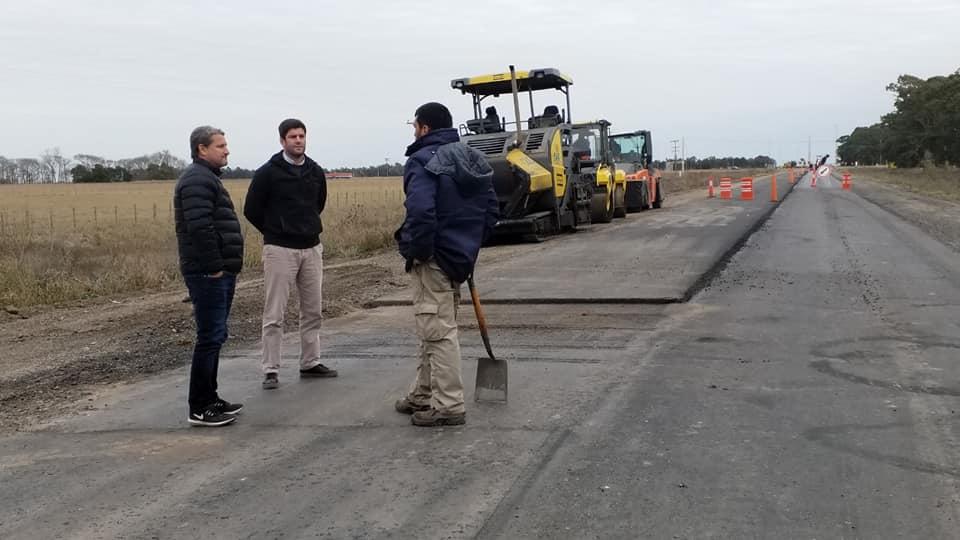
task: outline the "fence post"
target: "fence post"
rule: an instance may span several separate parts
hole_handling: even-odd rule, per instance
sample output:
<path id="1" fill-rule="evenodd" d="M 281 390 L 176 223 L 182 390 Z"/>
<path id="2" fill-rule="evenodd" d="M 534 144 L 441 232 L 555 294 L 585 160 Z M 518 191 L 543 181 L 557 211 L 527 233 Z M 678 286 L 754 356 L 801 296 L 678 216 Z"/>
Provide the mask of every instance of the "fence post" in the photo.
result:
<path id="1" fill-rule="evenodd" d="M 153 221 L 157 221 L 157 206 L 155 202 L 153 205 Z"/>
<path id="2" fill-rule="evenodd" d="M 137 210 L 137 206 L 135 203 L 133 207 L 134 213 L 134 222 L 136 225 L 138 221 Z"/>
<path id="3" fill-rule="evenodd" d="M 4 213 L 0 213 L 0 235 L 5 235 L 5 211 Z"/>
<path id="4" fill-rule="evenodd" d="M 97 207 L 94 207 L 94 216 L 95 228 L 98 228 L 98 218 Z"/>
<path id="5" fill-rule="evenodd" d="M 28 239 L 32 234 L 32 221 L 31 221 L 29 209 L 25 210 L 25 218 L 27 226 L 28 235 Z"/>
<path id="6" fill-rule="evenodd" d="M 118 224 L 119 224 L 118 206 L 115 205 L 115 223 Z"/>
<path id="7" fill-rule="evenodd" d="M 76 207 L 72 207 L 73 223 L 74 232 L 78 231 L 77 230 Z"/>
<path id="8" fill-rule="evenodd" d="M 53 236 L 54 230 L 54 223 L 53 210 L 54 209 L 50 208 L 49 213 L 50 230 L 51 236 Z"/>

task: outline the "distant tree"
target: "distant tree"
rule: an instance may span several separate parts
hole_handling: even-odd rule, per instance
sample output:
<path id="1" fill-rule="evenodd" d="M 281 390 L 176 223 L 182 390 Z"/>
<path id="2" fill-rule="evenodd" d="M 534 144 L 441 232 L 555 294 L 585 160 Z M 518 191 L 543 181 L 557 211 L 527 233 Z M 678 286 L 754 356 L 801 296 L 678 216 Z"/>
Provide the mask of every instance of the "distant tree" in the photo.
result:
<path id="1" fill-rule="evenodd" d="M 896 95 L 893 111 L 883 116 L 880 123 L 867 127 L 858 127 L 851 134 L 838 139 L 838 153 L 843 163 L 879 163 L 891 162 L 902 167 L 915 167 L 928 160 L 935 164 L 960 164 L 960 70 L 946 76 L 936 76 L 925 80 L 911 75 L 901 75 L 896 81 L 887 86 L 887 90 Z"/>
<path id="2" fill-rule="evenodd" d="M 110 165 L 104 157 L 87 154 L 77 154 L 72 157 L 74 161 L 88 169 L 92 169 L 97 164 L 106 166 Z"/>
<path id="3" fill-rule="evenodd" d="M 884 162 L 883 155 L 883 149 L 888 135 L 887 128 L 879 123 L 868 127 L 858 127 L 849 135 L 842 136 L 837 139 L 837 151 L 839 162 L 846 164 L 876 165 Z"/>
<path id="4" fill-rule="evenodd" d="M 106 167 L 101 164 L 96 164 L 92 168 L 88 168 L 82 165 L 76 165 L 71 171 L 74 183 L 97 183 L 120 182 L 133 180 L 130 172 L 123 168 L 118 166 L 114 167 Z"/>
<path id="5" fill-rule="evenodd" d="M 41 157 L 41 162 L 44 172 L 44 178 L 55 183 L 66 182 L 70 180 L 70 159 L 61 155 L 59 148 L 47 149 Z"/>
<path id="6" fill-rule="evenodd" d="M 233 168 L 229 167 L 225 167 L 222 172 L 222 178 L 229 179 L 248 179 L 252 178 L 255 171 L 254 170 L 237 167 Z"/>
<path id="7" fill-rule="evenodd" d="M 0 155 L 0 184 L 10 184 L 15 183 L 15 178 L 16 166 L 15 162 Z"/>
<path id="8" fill-rule="evenodd" d="M 15 166 L 14 175 L 15 183 L 22 184 L 42 183 L 43 175 L 43 166 L 39 160 L 31 158 L 18 158 L 14 160 Z"/>
<path id="9" fill-rule="evenodd" d="M 404 165 L 398 162 L 392 164 L 386 163 L 375 165 L 356 167 L 338 167 L 329 170 L 333 172 L 350 172 L 356 177 L 367 177 L 388 176 L 393 177 L 398 176 L 402 176 Z"/>

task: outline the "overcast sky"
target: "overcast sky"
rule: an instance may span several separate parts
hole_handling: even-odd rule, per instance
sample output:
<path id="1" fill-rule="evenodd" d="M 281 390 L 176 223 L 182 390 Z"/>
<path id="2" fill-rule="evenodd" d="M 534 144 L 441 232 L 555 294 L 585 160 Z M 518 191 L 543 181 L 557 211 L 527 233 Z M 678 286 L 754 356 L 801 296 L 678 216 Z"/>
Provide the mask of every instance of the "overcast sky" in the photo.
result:
<path id="1" fill-rule="evenodd" d="M 813 139 L 813 154 L 832 153 L 835 136 L 875 122 L 892 108 L 893 98 L 884 88 L 904 72 L 926 78 L 960 69 L 960 3 L 956 0 L 743 0 L 523 1 L 447 2 L 410 1 L 294 2 L 166 0 L 162 2 L 58 0 L 0 0 L 0 156 L 37 157 L 46 148 L 59 147 L 64 155 L 87 153 L 118 159 L 166 149 L 186 159 L 190 129 L 208 123 L 226 130 L 233 166 L 256 167 L 278 148 L 277 123 L 288 115 L 300 118 L 308 125 L 308 153 L 327 168 L 400 161 L 413 131 L 406 123 L 421 102 L 437 100 L 449 105 L 458 123 L 470 115 L 470 99 L 450 89 L 450 79 L 503 71 L 512 63 L 520 69 L 554 66 L 574 78 L 571 96 L 574 119 L 608 118 L 616 131 L 653 130 L 656 158 L 672 153 L 668 140 L 684 138 L 687 156 L 768 154 L 781 161 L 806 157 L 808 137 Z M 554 96 L 537 97 L 539 109 Z"/>

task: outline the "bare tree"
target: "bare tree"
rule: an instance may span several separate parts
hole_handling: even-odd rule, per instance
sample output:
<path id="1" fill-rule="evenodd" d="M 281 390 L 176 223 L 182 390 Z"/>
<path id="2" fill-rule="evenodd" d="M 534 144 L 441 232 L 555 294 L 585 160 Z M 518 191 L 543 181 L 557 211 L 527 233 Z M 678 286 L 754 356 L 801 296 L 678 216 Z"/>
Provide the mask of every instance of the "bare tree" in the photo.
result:
<path id="1" fill-rule="evenodd" d="M 106 167 L 109 166 L 106 159 L 100 156 L 85 154 L 78 154 L 73 156 L 73 160 L 87 169 L 91 169 L 98 164 Z"/>
<path id="2" fill-rule="evenodd" d="M 15 183 L 15 176 L 16 166 L 15 162 L 0 155 L 0 184 L 6 184 Z"/>
<path id="3" fill-rule="evenodd" d="M 182 159 L 174 155 L 168 150 L 162 150 L 164 151 L 157 152 L 149 156 L 152 163 L 156 163 L 161 166 L 167 166 L 179 169 L 186 167 L 187 163 Z"/>
<path id="4" fill-rule="evenodd" d="M 59 147 L 45 150 L 41 158 L 41 162 L 43 169 L 43 178 L 39 181 L 48 180 L 57 183 L 65 182 L 69 181 L 69 170 L 70 160 L 62 156 Z"/>
<path id="5" fill-rule="evenodd" d="M 44 167 L 39 160 L 31 158 L 19 158 L 14 160 L 16 168 L 14 175 L 16 183 L 21 184 L 38 183 L 42 180 Z"/>

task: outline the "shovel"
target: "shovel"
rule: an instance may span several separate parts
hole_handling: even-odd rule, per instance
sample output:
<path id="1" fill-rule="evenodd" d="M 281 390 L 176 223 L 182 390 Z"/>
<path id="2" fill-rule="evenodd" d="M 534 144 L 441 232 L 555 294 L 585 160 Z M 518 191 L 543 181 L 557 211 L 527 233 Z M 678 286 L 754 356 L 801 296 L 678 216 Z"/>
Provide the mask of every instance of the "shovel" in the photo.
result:
<path id="1" fill-rule="evenodd" d="M 495 358 L 490 345 L 485 319 L 472 275 L 467 280 L 480 332 L 488 357 L 482 357 L 478 359 L 475 395 L 475 401 L 507 401 L 508 373 L 506 361 Z"/>

